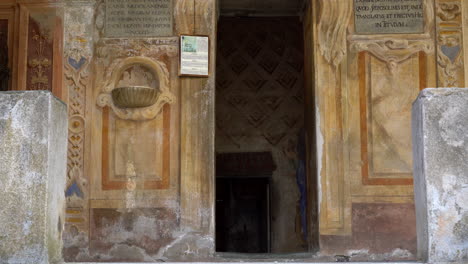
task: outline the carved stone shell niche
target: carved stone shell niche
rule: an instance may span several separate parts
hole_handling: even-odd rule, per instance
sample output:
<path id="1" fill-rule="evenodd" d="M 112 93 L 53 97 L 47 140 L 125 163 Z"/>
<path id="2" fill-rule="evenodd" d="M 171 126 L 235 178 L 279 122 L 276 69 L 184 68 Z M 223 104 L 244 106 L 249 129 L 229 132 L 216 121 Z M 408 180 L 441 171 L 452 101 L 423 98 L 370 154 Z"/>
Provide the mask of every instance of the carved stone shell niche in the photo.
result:
<path id="1" fill-rule="evenodd" d="M 158 115 L 165 104 L 171 104 L 175 102 L 175 97 L 170 91 L 170 84 L 169 73 L 165 64 L 146 57 L 131 57 L 123 60 L 116 61 L 107 69 L 106 76 L 106 80 L 97 99 L 98 106 L 103 107 L 109 106 L 119 118 L 127 120 L 149 120 L 153 119 Z"/>

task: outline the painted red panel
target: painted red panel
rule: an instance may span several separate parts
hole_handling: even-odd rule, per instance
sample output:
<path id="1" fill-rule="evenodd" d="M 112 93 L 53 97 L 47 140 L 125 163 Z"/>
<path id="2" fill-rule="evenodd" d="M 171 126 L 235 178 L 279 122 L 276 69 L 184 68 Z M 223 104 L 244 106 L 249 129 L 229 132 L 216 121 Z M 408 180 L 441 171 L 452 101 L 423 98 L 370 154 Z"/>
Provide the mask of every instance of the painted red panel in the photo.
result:
<path id="1" fill-rule="evenodd" d="M 365 261 L 371 259 L 377 261 L 414 260 L 416 255 L 416 220 L 414 204 L 392 204 L 356 203 L 352 205 L 352 236 L 320 236 L 321 251 L 325 254 L 334 254 L 351 255 L 353 252 L 359 255 L 351 256 L 351 261 Z"/>

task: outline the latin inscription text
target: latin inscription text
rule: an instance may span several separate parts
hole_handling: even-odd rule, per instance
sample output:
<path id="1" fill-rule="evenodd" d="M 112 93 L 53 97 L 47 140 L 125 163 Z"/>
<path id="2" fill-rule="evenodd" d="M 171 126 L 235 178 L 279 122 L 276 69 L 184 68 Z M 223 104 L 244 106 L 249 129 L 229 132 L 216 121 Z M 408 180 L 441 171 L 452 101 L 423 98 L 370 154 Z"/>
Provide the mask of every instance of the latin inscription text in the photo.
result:
<path id="1" fill-rule="evenodd" d="M 424 9 L 423 0 L 354 0 L 355 30 L 357 34 L 391 34 L 414 33 L 423 33 L 424 29 Z"/>
<path id="2" fill-rule="evenodd" d="M 111 37 L 144 37 L 167 36 L 172 36 L 172 0 L 106 0 L 106 36 Z"/>

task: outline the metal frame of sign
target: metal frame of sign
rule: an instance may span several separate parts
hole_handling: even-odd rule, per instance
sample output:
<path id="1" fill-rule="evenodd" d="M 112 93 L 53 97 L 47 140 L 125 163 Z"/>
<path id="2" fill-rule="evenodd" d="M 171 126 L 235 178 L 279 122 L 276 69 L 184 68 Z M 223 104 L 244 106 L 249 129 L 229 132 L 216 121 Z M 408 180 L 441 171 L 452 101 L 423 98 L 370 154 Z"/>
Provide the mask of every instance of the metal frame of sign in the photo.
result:
<path id="1" fill-rule="evenodd" d="M 209 77 L 210 72 L 211 68 L 210 61 L 211 57 L 210 50 L 211 44 L 210 39 L 208 35 L 180 35 L 179 38 L 179 72 L 179 76 L 184 77 Z M 208 73 L 207 75 L 197 74 L 184 74 L 181 72 L 182 66 L 182 52 L 183 54 L 182 45 L 182 37 L 186 37 L 184 36 L 193 37 L 202 37 L 207 38 L 208 42 L 208 51 L 207 49 L 208 57 Z"/>

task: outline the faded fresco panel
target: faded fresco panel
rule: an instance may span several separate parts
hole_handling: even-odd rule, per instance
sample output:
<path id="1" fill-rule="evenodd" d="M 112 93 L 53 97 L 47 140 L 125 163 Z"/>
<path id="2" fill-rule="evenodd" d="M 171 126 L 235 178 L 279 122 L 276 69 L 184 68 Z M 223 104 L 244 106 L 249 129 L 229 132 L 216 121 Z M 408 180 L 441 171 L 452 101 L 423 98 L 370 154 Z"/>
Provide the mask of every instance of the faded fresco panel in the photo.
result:
<path id="1" fill-rule="evenodd" d="M 419 76 L 419 65 L 417 55 L 402 63 L 392 73 L 388 68 L 386 64 L 373 57 L 371 59 L 370 84 L 368 97 L 369 103 L 368 112 L 370 125 L 368 130 L 369 136 L 369 140 L 368 144 L 370 152 L 370 158 L 369 162 L 370 170 L 370 177 L 411 177 L 412 169 L 411 132 L 411 106 L 419 91 L 419 80 L 413 76 Z"/>
<path id="2" fill-rule="evenodd" d="M 138 179 L 155 179 L 160 180 L 162 177 L 163 125 L 162 115 L 159 115 L 153 120 L 142 122 L 123 120 L 119 119 L 115 120 L 115 129 L 113 158 L 114 168 L 114 177 L 121 180 L 122 179 L 126 180 L 127 177 L 135 177 Z"/>

